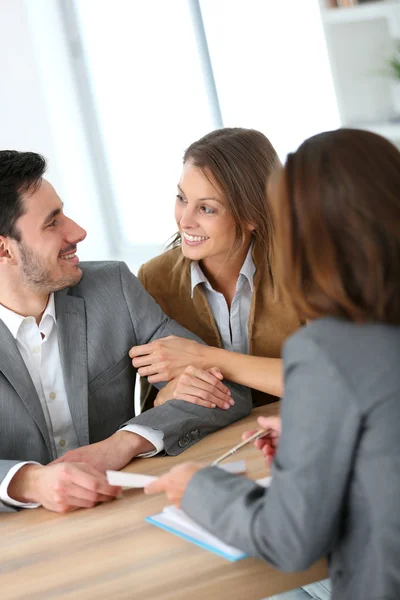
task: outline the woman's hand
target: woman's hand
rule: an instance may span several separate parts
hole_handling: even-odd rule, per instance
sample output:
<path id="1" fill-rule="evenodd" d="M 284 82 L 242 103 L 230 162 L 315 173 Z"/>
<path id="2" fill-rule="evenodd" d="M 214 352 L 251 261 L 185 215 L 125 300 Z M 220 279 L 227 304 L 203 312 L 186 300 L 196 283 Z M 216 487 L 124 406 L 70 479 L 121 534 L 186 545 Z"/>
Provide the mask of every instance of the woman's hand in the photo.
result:
<path id="1" fill-rule="evenodd" d="M 148 378 L 149 383 L 155 383 L 165 381 L 170 381 L 175 378 L 183 372 L 185 368 L 191 365 L 197 368 L 204 368 L 203 354 L 208 347 L 194 341 L 174 336 L 170 336 L 139 346 L 135 346 L 131 348 L 129 355 L 132 359 L 132 365 L 138 369 L 139 376 L 144 376 Z"/>
<path id="2" fill-rule="evenodd" d="M 261 450 L 265 458 L 267 466 L 270 467 L 276 453 L 278 446 L 281 433 L 281 417 L 259 417 L 257 420 L 258 424 L 264 429 L 268 430 L 265 436 L 256 440 L 254 444 L 257 448 Z M 245 440 L 256 432 L 256 430 L 250 430 L 252 431 L 247 431 L 242 435 L 242 439 Z"/>
<path id="3" fill-rule="evenodd" d="M 220 381 L 223 377 L 217 369 L 213 368 L 208 371 L 196 368 L 192 366 L 187 366 L 183 373 L 168 383 L 158 394 L 154 403 L 155 406 L 159 406 L 170 400 L 184 400 L 202 406 L 209 408 L 213 408 L 218 407 L 225 410 L 234 405 L 234 401 L 231 397 L 229 389 Z"/>
<path id="4" fill-rule="evenodd" d="M 188 462 L 174 467 L 167 473 L 145 487 L 143 491 L 147 494 L 152 494 L 165 492 L 169 501 L 175 504 L 178 508 L 180 507 L 182 498 L 190 481 L 196 472 L 200 470 L 204 466 L 193 462 Z"/>

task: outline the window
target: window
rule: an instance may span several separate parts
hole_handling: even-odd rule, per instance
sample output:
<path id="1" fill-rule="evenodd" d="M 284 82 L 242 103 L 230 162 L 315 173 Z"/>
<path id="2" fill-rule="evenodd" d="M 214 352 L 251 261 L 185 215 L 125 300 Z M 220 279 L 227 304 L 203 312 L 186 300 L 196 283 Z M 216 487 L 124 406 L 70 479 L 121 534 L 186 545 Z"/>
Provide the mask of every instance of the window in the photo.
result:
<path id="1" fill-rule="evenodd" d="M 282 159 L 309 135 L 340 125 L 325 45 L 318 0 L 113 0 L 75 0 L 76 23 L 82 43 L 86 74 L 80 91 L 89 101 L 86 119 L 95 123 L 100 135 L 91 143 L 101 189 L 101 178 L 106 176 L 110 185 L 104 198 L 111 235 L 118 239 L 119 257 L 129 262 L 134 269 L 158 252 L 175 231 L 173 205 L 183 152 L 189 144 L 211 130 L 222 125 L 252 127 L 263 131 L 276 147 Z M 210 77 L 217 93 L 210 92 Z"/>

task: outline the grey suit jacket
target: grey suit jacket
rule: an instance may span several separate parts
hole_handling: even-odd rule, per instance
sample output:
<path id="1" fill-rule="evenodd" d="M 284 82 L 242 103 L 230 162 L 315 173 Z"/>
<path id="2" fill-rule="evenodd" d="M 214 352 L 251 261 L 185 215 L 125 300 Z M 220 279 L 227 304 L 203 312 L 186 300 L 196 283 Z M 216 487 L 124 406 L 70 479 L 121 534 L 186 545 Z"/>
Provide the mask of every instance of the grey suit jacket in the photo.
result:
<path id="1" fill-rule="evenodd" d="M 207 434 L 247 415 L 251 409 L 251 397 L 247 390 L 234 384 L 228 384 L 236 403 L 228 410 L 208 409 L 175 399 L 134 418 L 134 396 L 135 372 L 128 354 L 130 348 L 171 334 L 201 341 L 194 335 L 167 317 L 124 263 L 114 262 L 82 263 L 83 277 L 78 285 L 55 294 L 55 302 L 59 343 L 65 383 L 72 418 L 80 446 L 102 440 L 113 434 L 125 422 L 136 423 L 164 431 L 165 453 L 175 455 L 199 441 Z M 14 464 L 23 460 L 33 460 L 45 464 L 56 458 L 55 450 L 36 391 L 13 337 L 4 323 L 0 319 L 0 482 Z M 8 509 L 0 501 L 0 511 Z"/>
<path id="2" fill-rule="evenodd" d="M 232 476 L 215 468 L 205 469 L 194 476 L 183 498 L 183 508 L 188 514 L 225 541 L 269 562 L 283 570 L 303 570 L 321 557 L 329 555 L 333 590 L 332 600 L 400 600 L 400 327 L 372 324 L 358 325 L 330 318 L 315 321 L 289 338 L 284 347 L 285 393 L 282 403 L 282 434 L 272 473 L 272 485 L 267 491 L 245 478 Z"/>

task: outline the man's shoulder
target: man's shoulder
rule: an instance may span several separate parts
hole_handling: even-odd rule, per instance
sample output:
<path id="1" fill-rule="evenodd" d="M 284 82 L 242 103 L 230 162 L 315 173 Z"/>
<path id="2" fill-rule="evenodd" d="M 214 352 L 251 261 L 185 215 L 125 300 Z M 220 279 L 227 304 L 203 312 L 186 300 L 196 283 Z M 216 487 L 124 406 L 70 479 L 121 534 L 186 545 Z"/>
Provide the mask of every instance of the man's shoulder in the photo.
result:
<path id="1" fill-rule="evenodd" d="M 121 277 L 128 275 L 134 280 L 137 278 L 130 272 L 125 262 L 119 261 L 85 261 L 80 263 L 80 267 L 82 271 L 82 277 L 78 284 L 71 288 L 70 291 L 81 292 L 91 289 L 97 290 L 101 288 L 111 288 L 116 286 L 120 287 Z"/>
<path id="2" fill-rule="evenodd" d="M 105 278 L 114 277 L 120 274 L 121 268 L 128 269 L 127 265 L 122 261 L 85 261 L 80 263 L 80 267 L 83 273 L 82 282 L 86 279 L 93 278 Z"/>

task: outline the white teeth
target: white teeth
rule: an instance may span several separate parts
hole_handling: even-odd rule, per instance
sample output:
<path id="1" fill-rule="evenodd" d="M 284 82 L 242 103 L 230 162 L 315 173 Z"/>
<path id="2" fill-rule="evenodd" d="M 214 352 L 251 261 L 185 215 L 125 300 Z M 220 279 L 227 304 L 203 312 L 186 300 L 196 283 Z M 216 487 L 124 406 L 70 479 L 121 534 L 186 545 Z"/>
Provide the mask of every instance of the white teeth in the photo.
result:
<path id="1" fill-rule="evenodd" d="M 60 258 L 65 259 L 71 259 L 75 257 L 76 255 L 76 253 L 68 255 L 65 255 Z"/>
<path id="2" fill-rule="evenodd" d="M 196 242 L 203 241 L 208 239 L 208 236 L 194 236 L 187 234 L 184 230 L 183 233 L 183 237 L 187 240 L 192 242 Z"/>

